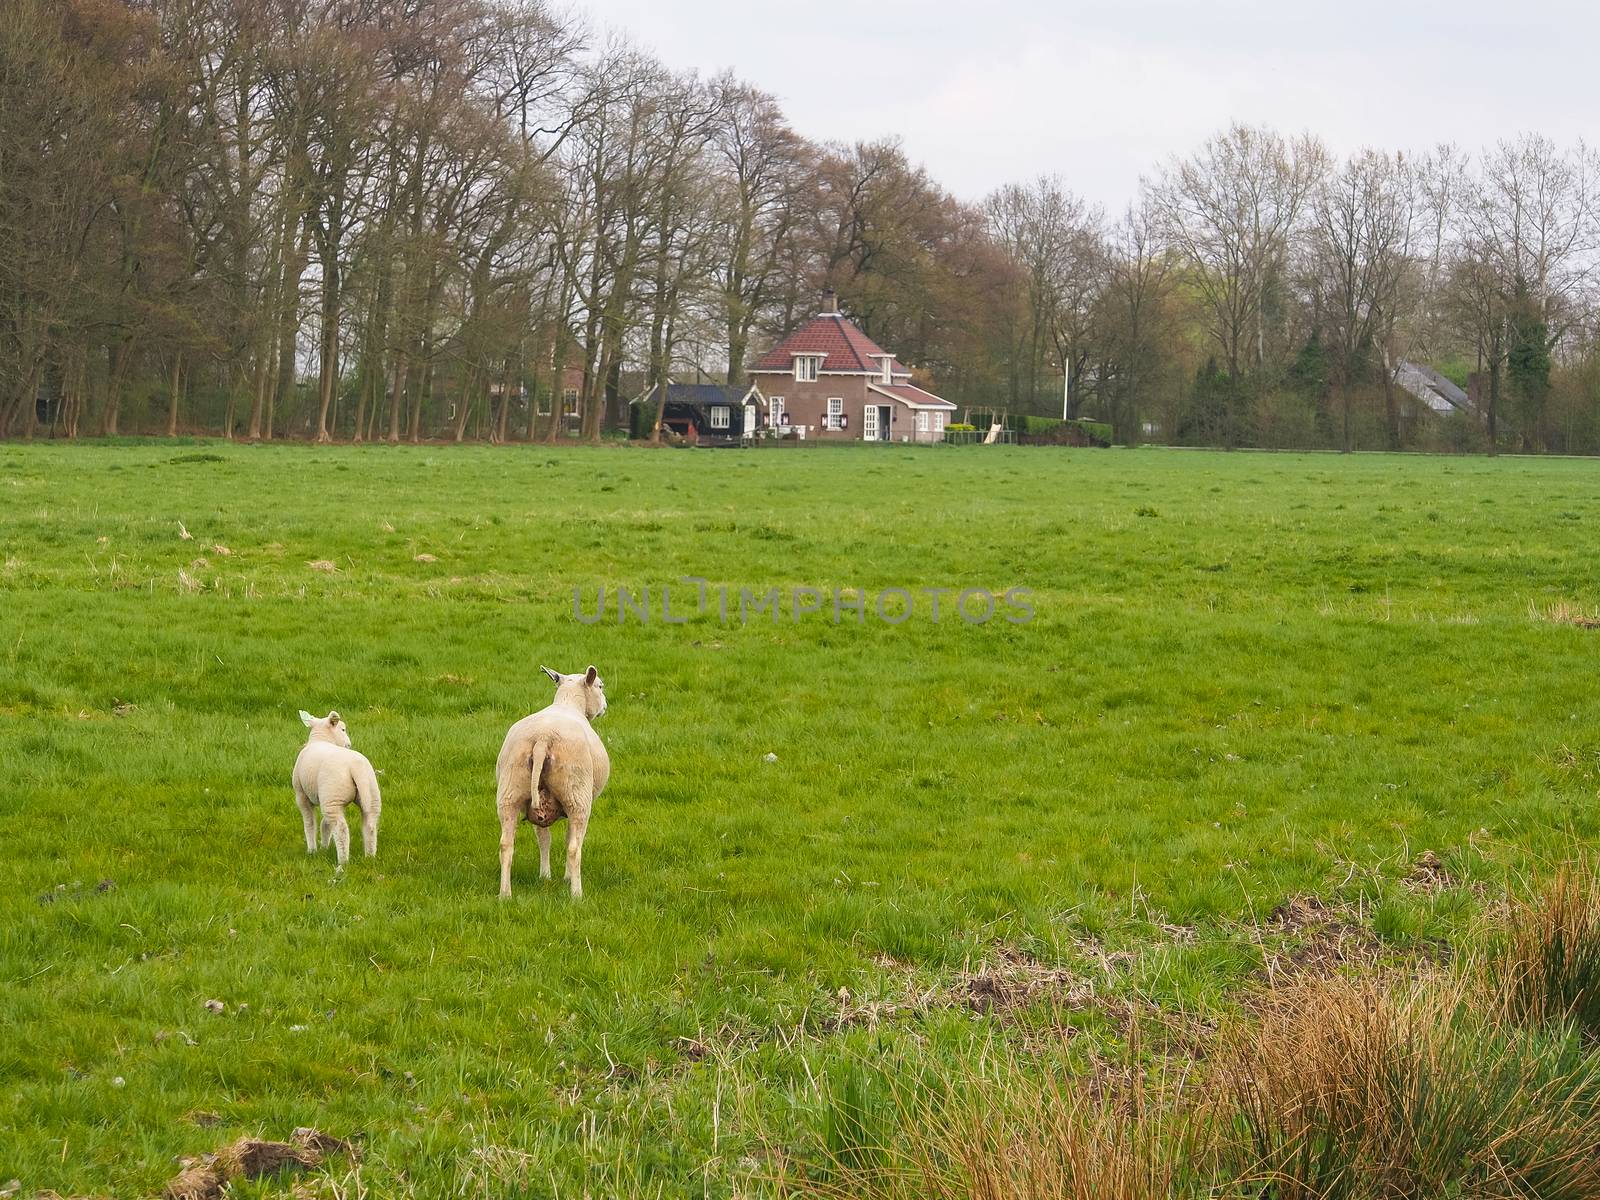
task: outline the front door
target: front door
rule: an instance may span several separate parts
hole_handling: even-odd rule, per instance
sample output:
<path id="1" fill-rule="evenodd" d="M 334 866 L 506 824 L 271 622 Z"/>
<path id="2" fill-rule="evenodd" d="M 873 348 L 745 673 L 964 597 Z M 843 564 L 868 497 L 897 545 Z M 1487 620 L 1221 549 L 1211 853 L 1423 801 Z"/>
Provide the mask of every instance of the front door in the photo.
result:
<path id="1" fill-rule="evenodd" d="M 890 406 L 867 405 L 864 411 L 863 434 L 864 440 L 890 440 Z"/>

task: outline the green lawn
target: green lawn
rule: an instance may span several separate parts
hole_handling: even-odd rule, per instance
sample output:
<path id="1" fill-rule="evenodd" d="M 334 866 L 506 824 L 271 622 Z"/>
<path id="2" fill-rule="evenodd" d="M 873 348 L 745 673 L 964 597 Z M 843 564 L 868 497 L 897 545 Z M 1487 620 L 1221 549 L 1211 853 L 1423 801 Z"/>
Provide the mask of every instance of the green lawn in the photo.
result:
<path id="1" fill-rule="evenodd" d="M 499 448 L 319 448 L 144 443 L 110 446 L 0 445 L 0 1181 L 127 1197 L 156 1193 L 177 1162 L 247 1132 L 282 1138 L 300 1124 L 367 1139 L 358 1182 L 370 1196 L 744 1195 L 820 1137 L 821 1092 L 847 1059 L 914 1067 L 953 1060 L 987 1037 L 1022 1038 L 1059 1014 L 978 1015 L 959 1001 L 964 971 L 1020 953 L 1162 1007 L 1221 1011 L 1260 966 L 1260 923 L 1286 896 L 1311 892 L 1351 904 L 1391 944 L 1458 935 L 1489 892 L 1593 839 L 1600 758 L 1599 633 L 1556 618 L 1600 609 L 1600 490 L 1592 461 L 985 448 L 741 452 Z M 499 902 L 493 762 L 506 727 L 550 699 L 538 664 L 605 675 L 612 774 L 586 841 L 584 901 L 537 879 L 537 844 L 524 826 L 511 902 Z M 383 775 L 382 851 L 335 879 L 331 851 L 308 857 L 287 778 L 304 733 L 295 710 L 336 708 Z M 658 588 L 687 575 L 731 586 L 730 620 L 580 623 L 598 584 Z M 894 588 L 1031 588 L 1032 622 L 932 620 L 926 595 L 902 625 L 873 618 L 870 596 Z M 830 592 L 822 614 L 738 622 L 739 587 Z M 1411 858 L 1435 849 L 1460 885 L 1429 895 L 1403 886 Z M 833 623 L 833 588 L 864 590 L 869 619 Z M 1072 1017 L 1094 1041 L 1116 1036 L 1091 1005 Z M 355 1196 L 344 1164 L 317 1186 Z M 279 1179 L 234 1194 L 284 1195 Z M 1131 952 L 1106 975 L 1098 952 Z"/>

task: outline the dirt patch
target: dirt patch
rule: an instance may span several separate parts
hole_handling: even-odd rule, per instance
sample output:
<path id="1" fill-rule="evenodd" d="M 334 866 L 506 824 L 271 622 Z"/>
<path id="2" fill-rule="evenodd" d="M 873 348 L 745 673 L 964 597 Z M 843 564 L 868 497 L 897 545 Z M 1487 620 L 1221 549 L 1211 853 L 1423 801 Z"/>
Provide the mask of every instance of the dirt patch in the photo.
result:
<path id="1" fill-rule="evenodd" d="M 1053 1005 L 1059 1010 L 1080 1010 L 1096 997 L 1095 981 L 1071 970 L 1042 963 L 1027 952 L 1010 946 L 998 945 L 979 963 L 955 974 L 954 978 L 924 986 L 917 980 L 913 966 L 882 955 L 876 961 L 881 968 L 901 976 L 899 992 L 882 999 L 859 999 L 846 988 L 839 988 L 837 1011 L 821 1019 L 821 1032 L 830 1033 L 862 1024 L 870 1028 L 887 1019 L 915 1015 L 938 1009 L 964 1009 L 976 1015 L 1008 1016 L 1037 1005 Z"/>
<path id="2" fill-rule="evenodd" d="M 1270 947 L 1263 943 L 1265 967 L 1269 979 L 1276 984 L 1280 976 L 1320 977 L 1330 975 L 1347 965 L 1372 966 L 1379 960 L 1381 946 L 1375 934 L 1348 913 L 1331 906 L 1316 896 L 1293 896 L 1273 910 L 1262 929 L 1280 942 Z"/>
<path id="3" fill-rule="evenodd" d="M 1438 856 L 1432 850 L 1425 850 L 1414 861 L 1403 882 L 1408 889 L 1422 894 L 1435 895 L 1456 885 L 1457 881 L 1445 868 Z"/>
<path id="4" fill-rule="evenodd" d="M 954 999 L 979 1013 L 1003 1012 L 1027 1008 L 1046 1000 L 1070 1009 L 1082 1008 L 1095 994 L 1093 982 L 1065 968 L 1047 966 L 1025 952 L 1008 946 L 999 946 L 992 957 L 981 964 L 976 972 L 963 972 L 953 990 Z"/>
<path id="5" fill-rule="evenodd" d="M 168 1183 L 163 1193 L 164 1200 L 217 1200 L 224 1195 L 230 1181 L 241 1178 L 254 1179 L 286 1169 L 301 1170 L 318 1167 L 328 1156 L 353 1154 L 355 1149 L 351 1142 L 331 1136 L 310 1128 L 296 1128 L 288 1142 L 243 1138 L 216 1152 L 185 1162 L 183 1171 Z"/>

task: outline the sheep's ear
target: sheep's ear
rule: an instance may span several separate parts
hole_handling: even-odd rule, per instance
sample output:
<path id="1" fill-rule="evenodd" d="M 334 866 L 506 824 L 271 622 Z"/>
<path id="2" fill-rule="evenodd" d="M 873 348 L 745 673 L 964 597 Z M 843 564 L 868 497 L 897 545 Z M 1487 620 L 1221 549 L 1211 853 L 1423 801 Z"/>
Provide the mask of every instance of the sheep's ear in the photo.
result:
<path id="1" fill-rule="evenodd" d="M 299 710 L 299 715 L 304 725 L 309 728 L 314 724 L 315 718 L 305 710 Z"/>
<path id="2" fill-rule="evenodd" d="M 563 678 L 561 674 L 545 666 L 541 665 L 540 669 L 554 682 L 560 683 Z"/>
<path id="3" fill-rule="evenodd" d="M 592 686 L 597 678 L 597 671 L 594 665 L 589 665 L 585 674 L 585 684 Z"/>
<path id="4" fill-rule="evenodd" d="M 339 724 L 341 720 L 340 716 L 336 710 L 330 710 L 327 719 L 329 725 L 334 726 Z"/>

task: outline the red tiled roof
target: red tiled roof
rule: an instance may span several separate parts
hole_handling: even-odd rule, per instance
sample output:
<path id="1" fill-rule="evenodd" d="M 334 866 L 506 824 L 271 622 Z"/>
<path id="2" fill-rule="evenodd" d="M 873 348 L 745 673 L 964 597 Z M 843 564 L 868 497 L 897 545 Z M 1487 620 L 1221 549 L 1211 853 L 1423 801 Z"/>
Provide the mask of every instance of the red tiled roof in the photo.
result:
<path id="1" fill-rule="evenodd" d="M 888 395 L 914 406 L 925 407 L 946 407 L 952 409 L 958 407 L 953 403 L 913 385 L 907 384 L 887 385 L 872 383 L 869 390 Z"/>
<path id="2" fill-rule="evenodd" d="M 825 372 L 864 372 L 881 373 L 882 357 L 886 352 L 849 320 L 838 314 L 821 314 L 808 321 L 758 360 L 752 371 L 790 371 L 796 354 L 819 354 L 826 355 L 820 369 Z M 896 360 L 892 370 L 898 374 L 909 374 L 909 369 Z"/>

